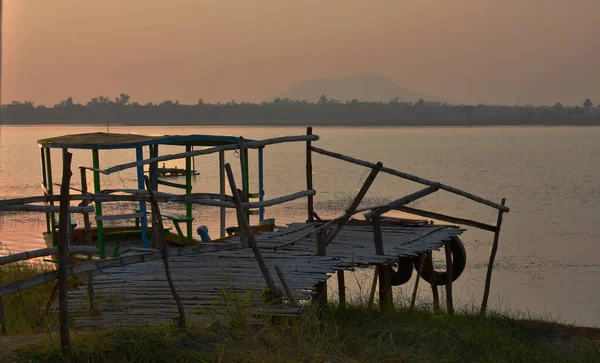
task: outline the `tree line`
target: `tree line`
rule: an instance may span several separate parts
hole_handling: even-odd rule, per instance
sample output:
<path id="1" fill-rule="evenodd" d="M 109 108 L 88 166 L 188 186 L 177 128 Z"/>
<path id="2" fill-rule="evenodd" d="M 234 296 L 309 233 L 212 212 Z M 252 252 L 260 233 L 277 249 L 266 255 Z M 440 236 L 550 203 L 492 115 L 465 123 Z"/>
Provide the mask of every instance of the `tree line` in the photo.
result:
<path id="1" fill-rule="evenodd" d="M 93 98 L 85 104 L 75 103 L 72 96 L 51 107 L 37 105 L 29 101 L 22 102 L 16 101 L 1 106 L 3 124 L 21 125 L 70 124 L 170 125 L 342 125 L 355 126 L 436 125 L 513 125 L 517 124 L 548 125 L 585 125 L 600 124 L 600 108 L 595 106 L 589 98 L 579 106 L 563 106 L 560 102 L 550 106 L 468 105 L 458 105 L 420 100 L 416 102 L 405 102 L 397 98 L 384 102 L 369 102 L 354 100 L 342 102 L 323 95 L 315 102 L 311 102 L 277 98 L 269 102 L 253 103 L 247 102 L 207 103 L 200 99 L 194 104 L 181 104 L 177 101 L 168 100 L 163 102 L 142 104 L 132 101 L 129 95 L 121 94 L 113 99 L 102 95 Z"/>

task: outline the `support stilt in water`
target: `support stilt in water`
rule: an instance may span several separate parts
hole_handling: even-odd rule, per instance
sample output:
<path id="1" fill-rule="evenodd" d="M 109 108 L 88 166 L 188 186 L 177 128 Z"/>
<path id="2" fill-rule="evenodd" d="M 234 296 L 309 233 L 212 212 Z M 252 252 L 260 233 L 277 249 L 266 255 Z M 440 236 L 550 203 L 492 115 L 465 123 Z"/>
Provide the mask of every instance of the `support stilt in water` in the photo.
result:
<path id="1" fill-rule="evenodd" d="M 481 315 L 484 316 L 486 312 L 489 295 L 492 273 L 495 258 L 497 251 L 499 239 L 500 230 L 502 222 L 502 217 L 503 211 L 499 210 L 497 218 L 496 229 L 494 234 L 494 238 L 487 270 L 486 277 L 484 292 L 481 309 Z M 505 206 L 505 198 L 503 198 L 500 205 Z"/>
<path id="2" fill-rule="evenodd" d="M 426 257 L 427 257 L 426 253 L 423 253 L 420 258 L 418 271 L 415 282 L 413 293 L 411 299 L 410 309 L 413 310 L 415 305 L 418 289 L 419 283 L 423 269 L 424 266 L 426 261 Z"/>
<path id="3" fill-rule="evenodd" d="M 378 269 L 379 273 L 379 296 L 380 308 L 381 312 L 388 312 L 393 310 L 393 300 L 392 287 L 390 281 L 390 266 L 386 264 L 381 264 Z"/>
<path id="4" fill-rule="evenodd" d="M 440 309 L 439 300 L 439 293 L 435 276 L 435 272 L 434 270 L 432 256 L 432 252 L 430 251 L 431 252 L 427 252 L 427 260 L 426 262 L 428 266 L 430 273 L 430 277 L 433 296 L 433 309 L 435 314 L 439 313 Z"/>
<path id="5" fill-rule="evenodd" d="M 446 261 L 447 274 L 448 278 L 446 286 L 446 291 L 447 313 L 451 315 L 455 314 L 454 313 L 453 300 L 452 292 L 453 274 L 453 265 L 452 254 L 449 240 L 444 241 L 444 246 Z"/>
<path id="6" fill-rule="evenodd" d="M 337 270 L 338 287 L 339 299 L 339 307 L 343 309 L 345 309 L 346 305 L 345 282 L 345 271 L 343 270 Z"/>

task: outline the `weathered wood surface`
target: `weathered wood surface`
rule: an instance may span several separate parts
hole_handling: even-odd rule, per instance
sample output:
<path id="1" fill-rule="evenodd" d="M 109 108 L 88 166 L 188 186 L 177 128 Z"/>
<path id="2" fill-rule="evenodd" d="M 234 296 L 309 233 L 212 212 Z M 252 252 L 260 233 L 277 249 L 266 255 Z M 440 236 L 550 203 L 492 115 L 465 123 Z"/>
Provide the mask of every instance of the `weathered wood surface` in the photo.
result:
<path id="1" fill-rule="evenodd" d="M 293 223 L 274 232 L 264 232 L 254 237 L 271 275 L 276 274 L 275 266 L 285 273 L 285 281 L 296 301 L 307 300 L 315 293 L 315 286 L 325 281 L 338 270 L 352 270 L 356 267 L 395 262 L 399 256 L 411 257 L 420 255 L 425 251 L 441 249 L 443 241 L 462 233 L 462 229 L 439 226 L 403 226 L 382 223 L 381 227 L 384 255 L 377 255 L 374 248 L 372 227 L 366 224 L 347 224 L 328 246 L 326 256 L 316 256 L 316 235 L 312 234 L 301 239 L 284 250 L 274 251 L 274 247 L 295 239 L 314 226 L 306 223 Z M 246 311 L 258 314 L 293 315 L 302 311 L 302 306 L 266 304 L 261 299 L 266 282 L 252 250 L 246 245 L 243 249 L 238 236 L 227 242 L 183 248 L 169 249 L 171 275 L 190 320 L 212 309 L 237 309 L 239 300 L 244 302 Z M 78 324 L 88 326 L 112 326 L 138 324 L 154 324 L 172 322 L 177 316 L 177 310 L 166 280 L 163 264 L 157 259 L 148 262 L 134 265 L 117 265 L 104 269 L 94 277 L 94 287 L 98 302 L 99 316 L 93 318 L 79 317 L 74 320 Z M 70 292 L 73 312 L 86 313 L 85 288 Z M 227 244 L 239 246 L 235 249 L 224 249 Z"/>

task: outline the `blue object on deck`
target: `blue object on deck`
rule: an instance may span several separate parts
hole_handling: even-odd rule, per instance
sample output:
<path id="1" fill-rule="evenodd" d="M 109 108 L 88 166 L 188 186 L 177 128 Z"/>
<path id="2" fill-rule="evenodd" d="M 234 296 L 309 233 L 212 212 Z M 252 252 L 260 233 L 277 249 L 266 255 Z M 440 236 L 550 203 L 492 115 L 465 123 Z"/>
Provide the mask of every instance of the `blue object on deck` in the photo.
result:
<path id="1" fill-rule="evenodd" d="M 211 239 L 208 233 L 208 228 L 204 225 L 197 228 L 197 232 L 200 237 L 202 242 L 210 242 L 211 240 Z"/>

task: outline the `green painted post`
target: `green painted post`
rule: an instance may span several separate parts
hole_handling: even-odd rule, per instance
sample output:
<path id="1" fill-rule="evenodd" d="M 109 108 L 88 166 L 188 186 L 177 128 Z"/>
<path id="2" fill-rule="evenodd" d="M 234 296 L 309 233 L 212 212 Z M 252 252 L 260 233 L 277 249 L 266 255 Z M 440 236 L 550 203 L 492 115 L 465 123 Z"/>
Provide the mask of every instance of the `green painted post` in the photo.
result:
<path id="1" fill-rule="evenodd" d="M 191 167 L 191 161 L 192 157 L 186 157 L 186 194 L 191 194 L 192 190 L 191 179 L 192 172 Z M 186 215 L 188 219 L 187 224 L 187 237 L 190 241 L 192 237 L 192 220 L 191 222 L 192 214 L 192 206 L 190 202 L 186 202 Z M 192 149 L 192 145 L 186 145 L 186 152 L 190 152 Z"/>
<path id="2" fill-rule="evenodd" d="M 46 187 L 48 195 L 51 196 L 53 195 L 53 184 L 52 175 L 51 156 L 50 147 L 45 149 L 46 156 L 47 178 L 47 185 Z M 57 239 L 55 235 L 55 215 L 52 211 L 50 214 L 50 220 L 52 240 L 52 245 L 55 246 L 57 245 Z M 54 202 L 50 200 L 50 205 L 54 207 Z"/>
<path id="3" fill-rule="evenodd" d="M 97 221 L 97 240 L 100 258 L 105 260 L 106 256 L 104 242 L 104 238 L 103 221 Z M 100 183 L 100 175 L 99 171 L 94 170 L 93 174 L 94 184 L 94 192 L 98 194 L 101 190 Z M 98 149 L 92 149 L 93 167 L 95 169 L 99 169 L 99 156 Z M 101 202 L 95 201 L 96 212 L 95 210 L 96 216 L 102 216 L 102 206 Z"/>

